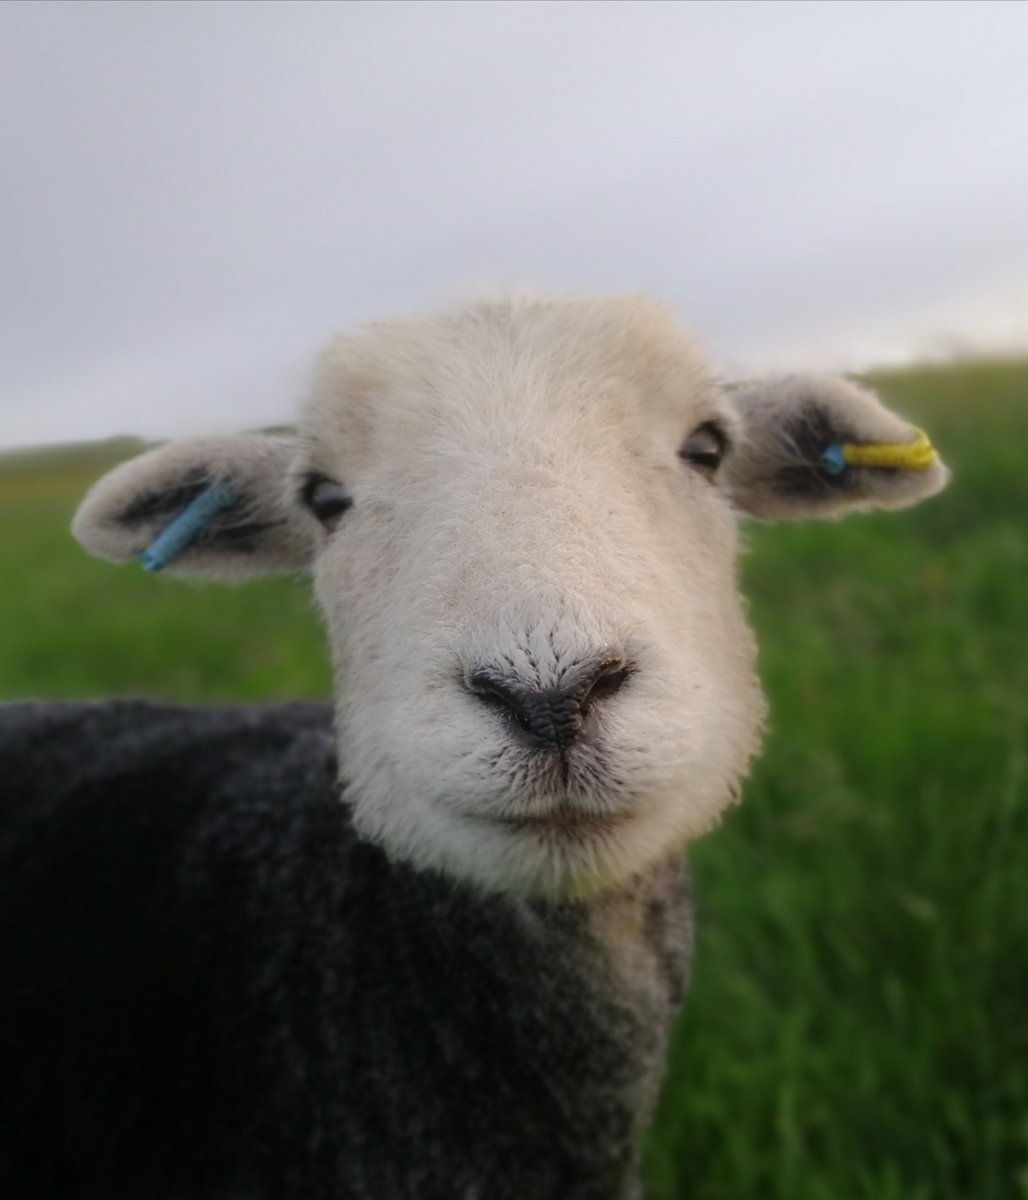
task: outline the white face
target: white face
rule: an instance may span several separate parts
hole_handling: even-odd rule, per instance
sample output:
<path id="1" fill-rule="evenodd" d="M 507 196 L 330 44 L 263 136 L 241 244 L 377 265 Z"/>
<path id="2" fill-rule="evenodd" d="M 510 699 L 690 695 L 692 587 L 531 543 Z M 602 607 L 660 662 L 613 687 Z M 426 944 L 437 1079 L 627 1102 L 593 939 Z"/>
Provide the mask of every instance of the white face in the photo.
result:
<path id="1" fill-rule="evenodd" d="M 337 670 L 338 734 L 342 769 L 358 828 L 400 859 L 490 887 L 557 896 L 579 895 L 626 879 L 715 823 L 733 799 L 759 739 L 763 701 L 754 675 L 754 643 L 744 618 L 735 578 L 735 511 L 766 519 L 824 518 L 866 508 L 901 508 L 942 490 L 949 474 L 923 435 L 865 390 L 841 379 L 799 376 L 732 387 L 716 387 L 691 344 L 661 309 L 641 297 L 480 304 L 441 318 L 379 324 L 340 342 L 327 355 L 297 439 L 248 435 L 165 445 L 118 466 L 92 488 L 74 518 L 73 532 L 94 555 L 129 563 L 163 539 L 165 559 L 175 573 L 238 579 L 312 565 Z M 230 496 L 168 560 L 167 535 L 212 495 Z"/>
<path id="2" fill-rule="evenodd" d="M 703 463 L 720 435 L 735 437 L 734 417 L 687 341 L 654 319 L 585 305 L 569 324 L 566 309 L 483 307 L 476 320 L 397 323 L 346 341 L 328 358 L 319 389 L 302 419 L 300 478 L 315 501 L 340 495 L 320 477 L 338 483 L 353 503 L 327 527 L 314 562 L 316 593 L 328 626 L 336 671 L 340 759 L 358 829 L 400 858 L 493 888 L 572 896 L 623 880 L 710 828 L 735 795 L 757 745 L 764 704 L 754 674 L 754 647 L 736 588 L 736 522 L 725 490 Z M 679 456 L 685 442 L 698 429 L 698 462 Z"/>

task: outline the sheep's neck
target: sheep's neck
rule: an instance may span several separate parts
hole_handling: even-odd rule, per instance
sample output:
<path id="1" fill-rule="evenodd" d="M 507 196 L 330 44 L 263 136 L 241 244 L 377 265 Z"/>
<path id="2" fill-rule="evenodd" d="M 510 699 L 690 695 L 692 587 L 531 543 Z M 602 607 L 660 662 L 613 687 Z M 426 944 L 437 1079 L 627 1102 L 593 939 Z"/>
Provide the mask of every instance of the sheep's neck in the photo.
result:
<path id="1" fill-rule="evenodd" d="M 651 985 L 678 1002 L 684 989 L 685 975 L 692 944 L 692 914 L 687 877 L 681 859 L 677 856 L 635 880 L 626 888 L 597 896 L 584 905 L 587 928 L 601 955 L 615 975 L 627 989 Z"/>
<path id="2" fill-rule="evenodd" d="M 663 1070 L 668 1037 L 681 995 L 690 944 L 691 917 L 683 863 L 666 862 L 621 890 L 576 903 L 550 904 L 471 895 L 433 878 L 392 867 L 388 903 L 367 926 L 377 930 L 374 957 L 388 953 L 391 964 L 369 963 L 374 977 L 394 979 L 388 1006 L 375 998 L 354 1018 L 375 1034 L 377 1063 L 396 1061 L 395 1075 L 377 1069 L 374 1092 L 363 1097 L 367 1112 L 381 1106 L 376 1120 L 394 1131 L 410 1124 L 424 1130 L 427 1123 L 441 1146 L 466 1146 L 469 1195 L 488 1194 L 498 1200 L 534 1195 L 586 1200 L 631 1195 L 639 1142 L 652 1111 Z M 411 1076 L 436 1081 L 428 1098 L 398 1096 Z M 496 1163 L 507 1163 L 506 1184 L 497 1183 Z M 376 1184 L 384 1196 L 393 1182 L 386 1172 Z"/>

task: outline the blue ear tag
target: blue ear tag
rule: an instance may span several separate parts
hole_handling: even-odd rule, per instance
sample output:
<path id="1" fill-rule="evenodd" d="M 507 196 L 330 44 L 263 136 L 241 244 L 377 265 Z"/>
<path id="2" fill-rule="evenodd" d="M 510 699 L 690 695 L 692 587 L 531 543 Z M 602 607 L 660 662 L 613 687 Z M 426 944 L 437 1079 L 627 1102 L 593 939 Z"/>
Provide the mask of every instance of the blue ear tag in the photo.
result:
<path id="1" fill-rule="evenodd" d="M 840 475 L 847 466 L 843 446 L 837 442 L 828 446 L 821 455 L 819 465 L 831 475 Z"/>
<path id="2" fill-rule="evenodd" d="M 222 484 L 214 484 L 200 494 L 172 520 L 139 556 L 144 570 L 154 572 L 161 570 L 173 561 L 209 526 L 219 513 L 236 503 L 238 496 L 233 490 Z"/>

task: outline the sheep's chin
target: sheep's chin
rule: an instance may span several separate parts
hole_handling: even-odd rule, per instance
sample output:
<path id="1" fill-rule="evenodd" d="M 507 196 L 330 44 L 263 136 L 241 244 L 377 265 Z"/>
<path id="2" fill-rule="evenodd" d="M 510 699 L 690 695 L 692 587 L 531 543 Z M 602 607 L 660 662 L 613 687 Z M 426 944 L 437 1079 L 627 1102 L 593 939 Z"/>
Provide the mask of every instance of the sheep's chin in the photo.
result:
<path id="1" fill-rule="evenodd" d="M 558 813 L 549 816 L 520 819 L 465 818 L 486 825 L 487 835 L 494 838 L 493 858 L 502 860 L 501 876 L 492 868 L 488 881 L 493 887 L 501 877 L 503 889 L 558 899 L 579 899 L 617 885 L 636 871 L 627 869 L 627 859 L 622 842 L 632 822 L 641 819 L 628 814 L 616 816 Z"/>
<path id="2" fill-rule="evenodd" d="M 617 812 L 558 807 L 543 817 L 493 816 L 456 809 L 440 802 L 420 805 L 417 817 L 401 824 L 382 819 L 381 809 L 355 804 L 353 821 L 360 835 L 382 847 L 390 857 L 409 866 L 441 874 L 481 890 L 560 901 L 575 900 L 623 885 L 649 868 L 666 859 L 670 851 L 715 827 L 725 804 L 703 806 L 684 822 L 680 805 L 672 812 L 659 803 L 641 804 Z"/>

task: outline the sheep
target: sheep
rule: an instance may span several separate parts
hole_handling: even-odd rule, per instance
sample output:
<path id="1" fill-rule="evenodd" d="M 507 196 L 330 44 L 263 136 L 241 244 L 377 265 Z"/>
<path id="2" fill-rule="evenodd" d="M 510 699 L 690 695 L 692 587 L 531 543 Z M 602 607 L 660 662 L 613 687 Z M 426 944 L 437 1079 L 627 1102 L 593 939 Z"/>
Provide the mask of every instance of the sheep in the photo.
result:
<path id="1" fill-rule="evenodd" d="M 949 476 L 923 436 L 851 381 L 814 376 L 723 385 L 665 309 L 643 298 L 482 300 L 450 315 L 375 323 L 332 343 L 320 361 L 295 436 L 252 435 L 169 443 L 115 468 L 87 494 L 72 528 L 87 551 L 114 562 L 144 561 L 177 574 L 240 580 L 274 571 L 309 571 L 335 665 L 335 703 L 190 709 L 138 700 L 13 704 L 0 719 L 4 787 L 0 925 L 6 981 L 0 1001 L 0 1188 L 15 1196 L 339 1200 L 625 1200 L 638 1195 L 638 1149 L 660 1085 L 667 1041 L 686 983 L 693 923 L 683 847 L 712 828 L 735 799 L 761 738 L 765 706 L 736 575 L 738 521 L 827 517 L 912 504 L 942 489 Z"/>

